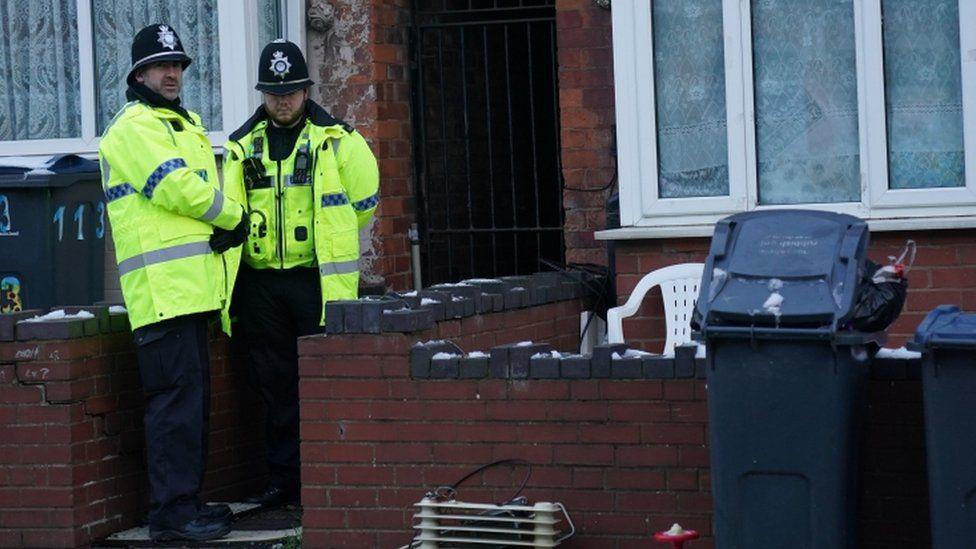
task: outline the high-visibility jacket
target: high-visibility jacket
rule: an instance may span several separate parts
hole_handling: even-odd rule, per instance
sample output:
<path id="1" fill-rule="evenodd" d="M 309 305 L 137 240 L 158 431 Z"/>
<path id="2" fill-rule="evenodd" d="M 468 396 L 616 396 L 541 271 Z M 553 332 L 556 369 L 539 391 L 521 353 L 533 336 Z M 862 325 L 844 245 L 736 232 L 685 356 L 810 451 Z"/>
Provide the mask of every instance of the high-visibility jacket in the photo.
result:
<path id="1" fill-rule="evenodd" d="M 243 247 L 243 262 L 256 269 L 285 269 L 305 266 L 319 268 L 323 302 L 357 297 L 359 277 L 359 230 L 368 223 L 378 204 L 378 170 L 376 160 L 364 138 L 347 124 L 334 118 L 313 101 L 307 101 L 305 124 L 289 157 L 279 161 L 270 161 L 265 133 L 269 120 L 263 106 L 239 129 L 232 134 L 226 146 L 224 175 L 227 185 L 244 185 L 249 223 L 248 237 Z"/>
<path id="2" fill-rule="evenodd" d="M 213 253 L 208 244 L 214 226 L 232 230 L 239 222 L 243 213 L 241 192 L 222 192 L 211 145 L 197 115 L 190 112 L 191 121 L 171 110 L 133 101 L 124 106 L 104 133 L 99 146 L 100 167 L 118 263 L 122 292 L 132 329 L 170 318 L 194 313 L 221 310 L 223 329 L 229 333 L 228 306 L 233 284 L 233 277 L 240 260 L 240 247 L 223 254 Z"/>

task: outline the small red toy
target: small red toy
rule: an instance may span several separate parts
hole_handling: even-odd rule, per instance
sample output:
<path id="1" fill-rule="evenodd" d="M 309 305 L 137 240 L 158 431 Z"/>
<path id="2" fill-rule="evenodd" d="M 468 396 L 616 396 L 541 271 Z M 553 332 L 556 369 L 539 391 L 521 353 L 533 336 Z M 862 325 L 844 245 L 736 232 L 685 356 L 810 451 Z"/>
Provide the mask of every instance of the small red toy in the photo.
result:
<path id="1" fill-rule="evenodd" d="M 671 543 L 673 549 L 682 549 L 684 543 L 691 540 L 698 539 L 699 535 L 697 531 L 693 530 L 684 530 L 677 523 L 669 530 L 657 532 L 653 535 L 654 540 L 660 542 L 667 542 Z"/>

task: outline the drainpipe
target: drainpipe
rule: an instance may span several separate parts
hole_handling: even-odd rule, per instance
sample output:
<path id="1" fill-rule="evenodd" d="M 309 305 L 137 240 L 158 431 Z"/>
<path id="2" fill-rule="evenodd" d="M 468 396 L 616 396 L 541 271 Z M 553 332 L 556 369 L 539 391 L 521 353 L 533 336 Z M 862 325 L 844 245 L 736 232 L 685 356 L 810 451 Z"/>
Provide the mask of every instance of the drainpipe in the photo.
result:
<path id="1" fill-rule="evenodd" d="M 413 286 L 414 290 L 418 291 L 422 290 L 421 259 L 419 233 L 416 222 L 409 227 L 408 235 L 411 245 L 411 254 L 413 281 Z"/>

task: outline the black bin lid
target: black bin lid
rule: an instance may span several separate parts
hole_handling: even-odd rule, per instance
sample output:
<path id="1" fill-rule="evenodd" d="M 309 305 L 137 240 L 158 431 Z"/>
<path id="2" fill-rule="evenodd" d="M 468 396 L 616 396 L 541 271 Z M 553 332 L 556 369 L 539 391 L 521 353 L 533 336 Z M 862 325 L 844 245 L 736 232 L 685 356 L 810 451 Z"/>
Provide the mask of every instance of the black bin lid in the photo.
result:
<path id="1" fill-rule="evenodd" d="M 704 272 L 697 306 L 703 329 L 718 326 L 826 327 L 835 330 L 852 314 L 869 238 L 867 224 L 854 216 L 809 210 L 784 209 L 749 212 L 727 217 L 717 223 Z"/>
<path id="2" fill-rule="evenodd" d="M 941 305 L 928 314 L 917 329 L 913 340 L 908 343 L 907 347 L 912 350 L 923 351 L 936 348 L 976 349 L 976 314 L 962 312 L 956 305 Z"/>
<path id="3" fill-rule="evenodd" d="M 51 186 L 59 187 L 69 185 L 78 180 L 78 175 L 85 176 L 97 175 L 99 171 L 99 166 L 97 162 L 74 154 L 59 154 L 48 158 L 38 157 L 0 157 L 0 187 L 28 187 Z"/>

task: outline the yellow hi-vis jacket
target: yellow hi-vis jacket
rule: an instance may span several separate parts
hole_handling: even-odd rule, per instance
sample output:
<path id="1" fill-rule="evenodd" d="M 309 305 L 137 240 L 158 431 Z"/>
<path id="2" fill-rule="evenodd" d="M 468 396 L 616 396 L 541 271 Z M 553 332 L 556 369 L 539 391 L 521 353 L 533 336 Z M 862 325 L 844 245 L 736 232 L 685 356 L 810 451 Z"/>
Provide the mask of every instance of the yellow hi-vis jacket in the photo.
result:
<path id="1" fill-rule="evenodd" d="M 233 133 L 226 147 L 224 176 L 227 186 L 244 186 L 249 219 L 249 233 L 243 248 L 243 262 L 256 269 L 283 269 L 306 266 L 319 269 L 323 306 L 322 323 L 324 323 L 324 302 L 358 297 L 359 230 L 369 222 L 378 204 L 378 170 L 376 160 L 364 138 L 345 123 L 334 118 L 310 99 L 306 104 L 306 122 L 289 157 L 279 161 L 270 161 L 265 133 L 269 120 L 263 106 L 239 129 Z M 261 165 L 259 171 L 245 169 L 246 162 L 249 166 Z"/>
<path id="2" fill-rule="evenodd" d="M 197 115 L 190 112 L 191 121 L 173 111 L 134 101 L 125 105 L 104 133 L 99 146 L 100 167 L 118 263 L 122 292 L 132 329 L 174 317 L 201 312 L 222 310 L 222 327 L 228 334 L 230 327 L 228 309 L 234 278 L 240 259 L 240 248 L 233 248 L 224 254 L 214 253 L 209 246 L 209 238 L 214 226 L 232 230 L 242 217 L 241 192 L 222 192 L 211 145 Z"/>

